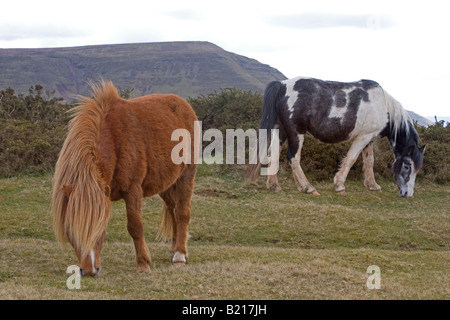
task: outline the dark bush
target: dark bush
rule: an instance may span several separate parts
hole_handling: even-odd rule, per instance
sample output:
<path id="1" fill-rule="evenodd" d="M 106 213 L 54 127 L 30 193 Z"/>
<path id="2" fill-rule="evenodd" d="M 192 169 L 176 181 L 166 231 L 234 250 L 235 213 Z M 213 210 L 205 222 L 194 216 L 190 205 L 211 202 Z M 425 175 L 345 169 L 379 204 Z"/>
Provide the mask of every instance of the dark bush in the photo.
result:
<path id="1" fill-rule="evenodd" d="M 53 97 L 54 92 L 44 92 L 42 86 L 38 85 L 30 88 L 28 95 L 17 94 L 10 88 L 0 92 L 0 176 L 12 176 L 18 173 L 34 173 L 47 171 L 53 168 L 65 137 L 65 133 L 68 117 L 66 111 L 72 106 L 61 103 L 61 99 Z"/>
<path id="2" fill-rule="evenodd" d="M 449 123 L 445 124 L 444 121 L 440 121 L 429 127 L 418 127 L 417 129 L 421 138 L 421 142 L 426 146 L 424 157 L 423 175 L 429 180 L 434 182 L 443 184 L 450 182 L 450 127 Z"/>
<path id="3" fill-rule="evenodd" d="M 67 111 L 73 105 L 63 104 L 60 98 L 53 97 L 53 92 L 44 91 L 42 86 L 37 85 L 30 88 L 28 95 L 16 94 L 12 88 L 0 91 L 0 176 L 12 176 L 22 172 L 33 173 L 51 170 L 55 164 L 66 134 L 68 118 Z M 230 88 L 209 94 L 188 99 L 203 124 L 203 130 L 214 128 L 221 130 L 225 137 L 225 129 L 258 129 L 262 106 L 262 94 Z M 417 127 L 420 137 L 420 145 L 426 145 L 423 169 L 418 176 L 434 182 L 443 184 L 450 183 L 450 126 L 441 121 L 430 127 Z M 350 146 L 350 142 L 335 144 L 324 144 L 308 134 L 305 139 L 304 147 L 302 151 L 302 167 L 309 178 L 320 180 L 331 180 L 338 169 Z M 375 159 L 374 170 L 376 178 L 392 178 L 393 153 L 390 145 L 386 138 L 375 138 L 374 155 Z M 361 155 L 349 173 L 349 178 L 363 179 Z M 282 148 L 281 165 L 290 170 L 286 158 L 286 146 Z M 128 99 L 132 90 L 120 92 Z"/>
<path id="4" fill-rule="evenodd" d="M 245 130 L 249 128 L 258 128 L 262 109 L 262 95 L 248 91 L 244 91 L 228 88 L 208 95 L 189 99 L 199 119 L 203 121 L 203 130 L 210 128 L 220 129 L 224 133 L 225 128 L 241 128 Z M 433 182 L 440 183 L 450 183 L 449 155 L 450 151 L 450 126 L 445 126 L 443 121 L 427 128 L 416 126 L 420 136 L 420 145 L 427 145 L 424 160 L 424 166 L 418 175 Z M 351 146 L 350 142 L 331 144 L 322 143 L 307 133 L 305 139 L 301 161 L 302 167 L 307 176 L 319 180 L 332 180 L 346 154 Z M 374 155 L 375 159 L 374 168 L 375 177 L 392 179 L 392 165 L 394 158 L 392 149 L 387 139 L 378 137 L 374 141 Z M 350 171 L 348 178 L 353 179 L 363 179 L 363 168 L 362 157 L 360 156 Z M 290 170 L 285 156 L 287 151 L 286 145 L 282 147 L 280 163 L 285 169 Z"/>
<path id="5" fill-rule="evenodd" d="M 220 93 L 215 92 L 206 96 L 201 95 L 196 98 L 189 98 L 188 101 L 192 106 L 203 125 L 203 131 L 213 127 L 220 130 L 224 133 L 226 128 L 235 129 L 243 129 L 244 131 L 250 128 L 258 129 L 262 106 L 262 96 L 258 93 L 250 91 L 244 91 L 233 88 L 221 89 Z"/>

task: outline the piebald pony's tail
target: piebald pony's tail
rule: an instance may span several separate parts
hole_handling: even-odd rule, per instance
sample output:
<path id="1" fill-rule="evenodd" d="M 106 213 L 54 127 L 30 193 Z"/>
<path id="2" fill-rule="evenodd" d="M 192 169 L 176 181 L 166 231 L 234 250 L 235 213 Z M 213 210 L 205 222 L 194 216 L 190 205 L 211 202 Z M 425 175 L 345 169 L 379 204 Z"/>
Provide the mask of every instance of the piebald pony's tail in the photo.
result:
<path id="1" fill-rule="evenodd" d="M 278 104 L 280 91 L 283 85 L 280 81 L 271 81 L 267 86 L 265 90 L 264 95 L 262 115 L 260 123 L 260 129 L 264 129 L 267 130 L 267 141 L 263 141 L 262 147 L 265 148 L 270 144 L 271 132 L 277 122 L 278 114 L 277 106 Z M 258 149 L 260 144 L 257 144 L 257 148 L 255 149 L 248 168 L 246 176 L 246 181 L 255 181 L 258 177 L 260 172 L 261 164 L 261 160 L 259 156 L 260 152 Z"/>
<path id="2" fill-rule="evenodd" d="M 111 213 L 110 186 L 105 182 L 97 165 L 97 155 L 96 142 L 100 131 L 100 127 L 109 106 L 112 102 L 121 99 L 112 82 L 103 81 L 98 85 L 90 84 L 94 94 L 94 98 L 81 97 L 81 103 L 71 110 L 73 117 L 69 124 L 68 133 L 56 164 L 53 182 L 52 209 L 54 231 L 57 239 L 63 244 L 71 243 L 83 260 L 95 245 L 100 236 L 105 232 Z"/>

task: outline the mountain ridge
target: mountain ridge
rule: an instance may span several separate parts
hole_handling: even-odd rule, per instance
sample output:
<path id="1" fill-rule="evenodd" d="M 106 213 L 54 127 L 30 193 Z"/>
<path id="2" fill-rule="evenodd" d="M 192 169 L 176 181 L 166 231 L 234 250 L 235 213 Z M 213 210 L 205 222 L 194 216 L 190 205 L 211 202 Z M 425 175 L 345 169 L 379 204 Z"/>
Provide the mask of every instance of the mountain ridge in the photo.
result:
<path id="1" fill-rule="evenodd" d="M 54 91 L 68 101 L 75 95 L 85 95 L 89 93 L 88 80 L 111 79 L 120 88 L 134 88 L 137 96 L 153 93 L 174 93 L 184 97 L 207 94 L 226 87 L 234 87 L 244 90 L 263 91 L 267 83 L 273 80 L 287 79 L 280 71 L 256 60 L 227 51 L 210 42 L 190 41 L 188 42 L 163 42 L 101 45 L 61 48 L 23 49 L 0 49 L 0 88 L 12 87 L 19 92 L 26 92 L 31 85 L 40 84 L 46 89 Z"/>
<path id="2" fill-rule="evenodd" d="M 40 84 L 47 90 L 54 92 L 68 102 L 72 102 L 77 95 L 90 95 L 89 82 L 101 79 L 112 80 L 116 86 L 122 89 L 134 89 L 133 96 L 138 96 L 154 93 L 175 93 L 185 98 L 205 95 L 229 87 L 263 93 L 268 82 L 275 80 L 283 80 L 287 78 L 277 69 L 253 59 L 227 51 L 212 43 L 203 41 L 182 41 L 174 42 L 127 43 L 54 48 L 20 49 L 0 49 L 0 90 L 10 87 L 19 93 L 27 93 L 30 86 Z M 433 122 L 413 112 L 408 111 L 412 119 L 425 127 Z"/>

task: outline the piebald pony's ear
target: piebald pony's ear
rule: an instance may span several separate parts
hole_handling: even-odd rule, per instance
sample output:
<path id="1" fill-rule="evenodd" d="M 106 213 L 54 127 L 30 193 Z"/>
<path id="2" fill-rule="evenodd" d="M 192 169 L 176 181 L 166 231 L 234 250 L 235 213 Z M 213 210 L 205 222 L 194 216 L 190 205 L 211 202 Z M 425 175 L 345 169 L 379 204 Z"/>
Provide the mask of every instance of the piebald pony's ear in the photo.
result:
<path id="1" fill-rule="evenodd" d="M 426 149 L 426 145 L 423 146 L 419 148 L 419 149 L 422 154 L 424 154 L 424 153 Z"/>
<path id="2" fill-rule="evenodd" d="M 408 157 L 412 156 L 412 155 L 414 151 L 414 146 L 410 146 L 408 149 L 407 155 Z"/>
<path id="3" fill-rule="evenodd" d="M 62 188 L 66 197 L 69 198 L 70 195 L 72 191 L 72 187 L 69 185 L 63 185 Z"/>

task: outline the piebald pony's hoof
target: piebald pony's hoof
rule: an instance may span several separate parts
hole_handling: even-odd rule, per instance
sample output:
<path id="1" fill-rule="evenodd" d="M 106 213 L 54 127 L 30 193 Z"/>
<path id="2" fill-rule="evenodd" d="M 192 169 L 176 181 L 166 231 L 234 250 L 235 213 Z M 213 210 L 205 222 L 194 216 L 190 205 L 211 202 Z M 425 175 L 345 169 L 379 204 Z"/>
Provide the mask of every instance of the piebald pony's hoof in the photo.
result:
<path id="1" fill-rule="evenodd" d="M 269 185 L 265 186 L 271 191 L 277 193 L 282 191 L 282 188 L 278 185 Z"/>
<path id="2" fill-rule="evenodd" d="M 313 191 L 308 193 L 309 195 L 320 196 L 320 193 L 316 190 Z"/>
<path id="3" fill-rule="evenodd" d="M 340 195 L 345 196 L 347 195 L 345 188 L 344 190 L 336 191 L 336 193 Z"/>
<path id="4" fill-rule="evenodd" d="M 366 187 L 369 189 L 367 190 L 374 191 L 381 191 L 382 187 L 381 189 L 381 186 L 377 185 L 373 186 Z"/>

